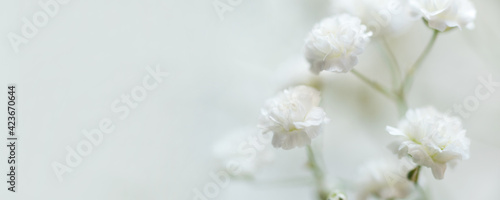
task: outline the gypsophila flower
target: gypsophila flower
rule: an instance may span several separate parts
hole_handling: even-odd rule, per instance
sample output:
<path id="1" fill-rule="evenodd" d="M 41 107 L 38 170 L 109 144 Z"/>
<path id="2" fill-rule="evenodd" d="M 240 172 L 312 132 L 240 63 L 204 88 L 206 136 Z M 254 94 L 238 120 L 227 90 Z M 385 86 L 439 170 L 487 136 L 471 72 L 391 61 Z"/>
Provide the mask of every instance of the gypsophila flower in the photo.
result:
<path id="1" fill-rule="evenodd" d="M 343 14 L 324 19 L 320 23 L 316 24 L 306 40 L 305 51 L 305 55 L 311 66 L 311 71 L 317 74 L 323 70 L 335 72 L 340 72 L 344 73 L 350 71 L 358 62 L 357 56 L 361 54 L 368 43 L 372 33 L 367 31 L 367 27 L 361 24 L 361 20 L 358 18 L 347 14 Z"/>
<path id="2" fill-rule="evenodd" d="M 260 134 L 255 128 L 243 128 L 231 132 L 216 142 L 212 148 L 213 155 L 217 160 L 221 166 L 221 168 L 226 168 L 228 163 L 237 163 L 238 169 L 231 173 L 234 176 L 247 177 L 251 177 L 255 176 L 256 172 L 264 166 L 274 161 L 275 155 L 270 144 L 271 138 L 265 135 Z M 248 150 L 255 152 L 250 154 L 241 151 Z"/>
<path id="3" fill-rule="evenodd" d="M 387 161 L 377 161 L 368 163 L 361 168 L 359 172 L 358 189 L 359 187 L 358 195 L 357 199 L 361 200 L 365 200 L 371 197 L 377 197 L 377 199 L 399 199 L 407 197 L 411 193 L 413 188 L 413 184 L 406 177 L 407 170 L 405 170 L 404 166 L 400 166 L 397 162 Z"/>
<path id="4" fill-rule="evenodd" d="M 360 18 L 362 24 L 366 25 L 369 31 L 373 32 L 374 36 L 392 36 L 401 34 L 408 30 L 415 20 L 415 16 L 410 15 L 410 8 L 408 1 L 402 0 L 330 0 L 331 4 L 331 9 L 333 13 L 347 13 Z"/>
<path id="5" fill-rule="evenodd" d="M 424 18 L 427 22 L 429 27 L 436 29 L 442 32 L 450 29 L 456 27 L 460 29 L 464 27 L 470 29 L 474 28 L 474 22 L 476 15 L 476 11 L 472 3 L 468 0 L 410 0 L 410 4 L 414 9 L 413 13 Z"/>
<path id="6" fill-rule="evenodd" d="M 302 147 L 311 143 L 311 140 L 319 135 L 321 131 L 322 125 L 328 121 L 326 114 L 322 108 L 318 107 L 320 100 L 320 93 L 315 88 L 302 85 L 291 88 L 285 90 L 274 98 L 268 100 L 265 106 L 261 111 L 261 117 L 259 127 L 262 129 L 263 133 L 273 132 L 274 133 L 272 141 L 273 146 L 277 148 L 282 148 L 286 150 L 298 147 Z"/>
<path id="7" fill-rule="evenodd" d="M 347 198 L 345 194 L 341 192 L 337 191 L 334 192 L 329 195 L 327 200 L 347 200 Z"/>
<path id="8" fill-rule="evenodd" d="M 395 150 L 399 153 L 399 157 L 409 155 L 416 164 L 428 167 L 432 169 L 433 174 L 436 179 L 443 179 L 447 164 L 453 164 L 459 160 L 464 160 L 469 158 L 469 151 L 470 141 L 465 135 L 466 131 L 462 128 L 462 124 L 459 118 L 453 117 L 440 113 L 431 107 L 425 108 L 409 110 L 406 114 L 406 118 L 399 122 L 398 129 L 388 126 L 387 130 L 391 135 L 398 136 L 400 140 Z"/>

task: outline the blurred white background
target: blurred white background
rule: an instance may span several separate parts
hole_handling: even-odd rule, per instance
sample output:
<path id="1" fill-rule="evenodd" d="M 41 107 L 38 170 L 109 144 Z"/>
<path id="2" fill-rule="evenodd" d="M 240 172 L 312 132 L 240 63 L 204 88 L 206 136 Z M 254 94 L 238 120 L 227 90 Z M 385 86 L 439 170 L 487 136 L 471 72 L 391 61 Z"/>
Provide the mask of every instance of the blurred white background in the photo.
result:
<path id="1" fill-rule="evenodd" d="M 256 125 L 261 107 L 267 99 L 293 81 L 287 68 L 299 67 L 307 74 L 308 65 L 302 60 L 304 38 L 316 22 L 331 14 L 327 0 L 245 0 L 220 20 L 213 6 L 213 0 L 72 1 L 61 6 L 57 14 L 26 44 L 21 45 L 18 53 L 14 52 L 7 36 L 10 32 L 20 34 L 24 17 L 31 19 L 33 14 L 42 10 L 38 4 L 47 0 L 21 0 L 0 2 L 0 50 L 1 88 L 12 82 L 18 84 L 19 134 L 19 172 L 18 192 L 14 195 L 1 186 L 0 199 L 16 200 L 39 199 L 64 200 L 99 199 L 193 199 L 193 188 L 202 189 L 210 180 L 209 173 L 217 169 L 211 153 L 214 142 L 235 130 Z M 326 91 L 323 95 L 323 104 L 331 120 L 320 140 L 329 180 L 334 183 L 355 178 L 358 167 L 367 161 L 394 156 L 386 147 L 392 139 L 385 131 L 385 125 L 396 125 L 397 111 L 392 103 L 369 88 L 350 74 L 324 74 L 320 76 L 325 82 Z M 452 31 L 440 35 L 430 55 L 419 72 L 409 99 L 410 107 L 432 105 L 444 112 L 473 94 L 479 77 L 491 76 L 500 82 L 500 2 L 496 0 L 476 1 L 477 17 L 475 30 Z M 471 142 L 471 159 L 460 163 L 456 168 L 447 171 L 443 181 L 434 180 L 429 170 L 423 170 L 423 181 L 434 199 L 500 199 L 500 89 L 489 98 L 480 102 L 480 107 L 463 121 Z M 314 199 L 313 187 L 301 185 L 254 184 L 233 180 L 215 199 Z M 51 166 L 52 162 L 64 162 L 68 146 L 74 148 L 84 137 L 81 131 L 95 129 L 102 118 L 112 118 L 116 127 L 71 173 L 65 174 L 63 182 L 59 182 Z M 122 121 L 111 109 L 111 103 L 141 84 L 147 67 L 157 65 L 170 74 Z M 407 33 L 390 39 L 390 44 L 403 67 L 409 66 L 421 51 L 432 33 L 418 20 Z M 260 172 L 271 179 L 310 175 L 303 165 L 306 159 L 304 148 L 288 151 L 276 150 L 276 161 Z M 385 83 L 387 72 L 376 43 L 372 43 L 360 58 L 358 70 Z M 0 171 L 7 171 L 7 149 L 4 145 L 0 149 Z M 6 89 L 2 89 L 0 99 L 6 99 Z"/>

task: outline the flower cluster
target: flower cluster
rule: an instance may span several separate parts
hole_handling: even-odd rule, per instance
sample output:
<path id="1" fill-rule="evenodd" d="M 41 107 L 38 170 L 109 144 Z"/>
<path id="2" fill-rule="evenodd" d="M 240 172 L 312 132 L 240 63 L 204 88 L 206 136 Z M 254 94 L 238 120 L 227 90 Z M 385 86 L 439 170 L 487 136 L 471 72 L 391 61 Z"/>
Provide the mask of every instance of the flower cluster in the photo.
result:
<path id="1" fill-rule="evenodd" d="M 429 27 L 438 30 L 442 32 L 450 29 L 456 27 L 460 29 L 464 27 L 470 29 L 474 28 L 474 22 L 476 15 L 476 11 L 472 3 L 468 0 L 410 0 L 410 4 L 414 9 L 413 14 L 422 17 L 427 21 Z"/>
<path id="2" fill-rule="evenodd" d="M 411 193 L 413 189 L 413 185 L 406 177 L 406 171 L 402 171 L 402 167 L 396 162 L 388 161 L 375 161 L 366 164 L 360 169 L 359 174 L 358 187 L 359 185 L 358 197 L 357 199 L 363 200 L 367 199 L 371 196 L 377 197 L 381 199 L 399 199 L 407 197 Z"/>
<path id="3" fill-rule="evenodd" d="M 406 118 L 399 122 L 398 128 L 388 126 L 387 131 L 392 135 L 400 137 L 399 145 L 396 150 L 399 154 L 399 157 L 409 155 L 416 164 L 428 167 L 432 169 L 433 174 L 436 179 L 443 179 L 447 164 L 460 160 L 469 159 L 469 151 L 470 141 L 465 135 L 466 131 L 462 127 L 460 119 L 440 113 L 431 107 L 409 110 L 406 114 Z"/>
<path id="4" fill-rule="evenodd" d="M 342 73 L 350 72 L 379 92 L 395 102 L 401 115 L 407 113 L 396 127 L 386 126 L 387 132 L 399 139 L 393 146 L 400 158 L 405 157 L 409 164 L 414 169 L 410 171 L 396 162 L 378 162 L 372 163 L 363 168 L 358 187 L 357 199 L 368 199 L 372 197 L 380 199 L 396 199 L 407 198 L 414 190 L 414 184 L 418 184 L 418 176 L 422 166 L 430 168 L 435 179 L 443 179 L 447 166 L 469 158 L 470 141 L 466 136 L 460 119 L 439 112 L 431 107 L 408 110 L 407 95 L 416 71 L 430 51 L 439 33 L 455 28 L 473 28 L 476 11 L 470 0 L 416 0 L 400 1 L 378 0 L 340 0 L 333 2 L 342 13 L 324 19 L 315 25 L 305 40 L 305 60 L 296 64 L 310 64 L 310 71 L 317 75 L 323 71 Z M 321 98 L 318 89 L 305 85 L 300 85 L 286 89 L 267 101 L 262 109 L 258 126 L 263 134 L 272 138 L 271 144 L 276 148 L 287 150 L 308 145 L 321 134 L 324 124 L 329 121 L 324 110 L 319 106 Z M 384 29 L 382 34 L 400 32 L 405 24 L 409 26 L 410 14 L 423 19 L 427 26 L 433 30 L 434 34 L 417 61 L 407 70 L 399 65 L 396 57 L 383 36 L 373 38 L 383 40 L 381 43 L 390 68 L 393 87 L 387 87 L 353 69 L 358 63 L 358 57 L 362 54 L 372 38 L 373 32 L 378 32 L 372 24 L 377 23 Z M 214 150 L 224 159 L 228 158 L 245 163 L 242 168 L 243 175 L 252 174 L 261 164 L 272 160 L 273 155 L 264 150 L 254 147 L 261 152 L 250 157 L 243 157 L 227 149 L 234 149 L 235 140 L 226 140 Z M 347 195 L 341 191 L 330 192 L 324 179 L 324 174 L 312 147 L 308 146 L 307 151 L 308 160 L 307 165 L 314 177 L 319 199 L 346 200 Z M 281 78 L 295 77 L 299 73 L 302 84 L 312 85 L 320 90 L 326 87 L 320 76 L 309 77 L 312 75 L 299 70 L 294 74 L 293 64 L 287 64 L 285 73 L 279 73 Z M 379 16 L 381 11 L 387 11 L 389 15 Z M 248 147 L 247 142 L 238 147 Z M 386 20 L 381 23 L 380 18 Z"/>
<path id="5" fill-rule="evenodd" d="M 345 194 L 341 192 L 337 191 L 334 192 L 329 195 L 327 200 L 347 200 L 347 198 Z"/>
<path id="6" fill-rule="evenodd" d="M 324 70 L 334 72 L 340 72 L 344 73 L 350 71 L 358 62 L 357 56 L 361 54 L 368 43 L 372 34 L 373 33 L 367 31 L 367 27 L 361 24 L 361 20 L 359 18 L 351 16 L 347 14 L 340 15 L 327 18 L 316 24 L 306 40 L 306 57 L 311 65 L 311 71 L 317 74 Z"/>
<path id="7" fill-rule="evenodd" d="M 274 133 L 272 141 L 273 146 L 277 148 L 290 149 L 297 147 L 302 147 L 311 143 L 311 140 L 319 135 L 321 131 L 322 125 L 328 121 L 326 114 L 322 108 L 318 107 L 320 100 L 320 92 L 311 87 L 301 85 L 291 88 L 285 90 L 274 98 L 270 99 L 262 110 L 262 114 L 259 127 L 265 132 L 272 132 Z"/>

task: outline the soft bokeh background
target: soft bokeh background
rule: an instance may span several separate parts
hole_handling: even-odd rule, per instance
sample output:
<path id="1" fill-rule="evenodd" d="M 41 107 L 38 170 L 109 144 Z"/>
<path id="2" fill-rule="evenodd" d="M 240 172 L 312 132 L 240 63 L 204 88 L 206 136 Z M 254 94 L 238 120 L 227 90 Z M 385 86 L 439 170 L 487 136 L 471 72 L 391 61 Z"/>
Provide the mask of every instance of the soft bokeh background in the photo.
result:
<path id="1" fill-rule="evenodd" d="M 304 39 L 314 23 L 331 14 L 327 0 L 245 0 L 220 20 L 212 5 L 213 0 L 72 1 L 61 7 L 58 14 L 15 54 L 6 36 L 10 32 L 20 33 L 23 17 L 31 18 L 40 8 L 37 0 L 22 0 L 0 2 L 0 55 L 0 87 L 13 82 L 18 84 L 19 131 L 20 137 L 18 194 L 7 193 L 6 185 L 0 189 L 0 199 L 65 199 L 165 199 L 193 199 L 193 188 L 201 189 L 211 181 L 209 173 L 217 169 L 211 151 L 216 141 L 235 130 L 256 125 L 259 111 L 265 100 L 287 85 L 294 83 L 292 69 L 307 72 L 307 65 L 301 57 Z M 314 141 L 321 147 L 328 176 L 333 185 L 354 179 L 360 166 L 367 161 L 393 157 L 386 147 L 392 140 L 384 130 L 386 125 L 396 125 L 397 111 L 392 103 L 369 88 L 350 74 L 324 74 L 320 75 L 325 84 L 323 104 L 331 120 L 322 137 Z M 496 0 L 474 1 L 478 12 L 475 30 L 453 31 L 441 35 L 419 74 L 409 99 L 412 107 L 432 105 L 444 112 L 474 93 L 479 78 L 491 74 L 494 80 L 500 81 L 500 2 Z M 480 107 L 464 123 L 472 142 L 470 159 L 447 171 L 443 181 L 434 180 L 429 170 L 424 170 L 423 181 L 434 199 L 500 199 L 500 93 L 499 89 L 488 99 L 480 102 Z M 296 184 L 250 183 L 233 180 L 215 199 L 313 199 L 314 191 L 311 186 Z M 65 175 L 62 183 L 58 181 L 51 167 L 52 161 L 63 162 L 68 145 L 74 148 L 83 138 L 82 131 L 96 128 L 99 121 L 107 116 L 115 121 L 116 131 L 105 136 L 103 143 L 95 148 L 73 172 Z M 148 65 L 159 65 L 170 74 L 125 120 L 119 120 L 109 107 L 112 102 L 142 83 Z M 260 172 L 261 179 L 271 180 L 310 175 L 304 165 L 306 158 L 303 148 L 288 151 L 276 150 L 276 160 Z M 403 66 L 410 66 L 424 46 L 432 33 L 418 20 L 407 33 L 390 39 L 390 44 Z M 373 41 L 359 60 L 358 70 L 386 84 L 387 72 L 377 44 Z M 6 171 L 7 148 L 0 147 L 0 171 Z M 0 98 L 6 99 L 6 89 L 2 90 Z"/>

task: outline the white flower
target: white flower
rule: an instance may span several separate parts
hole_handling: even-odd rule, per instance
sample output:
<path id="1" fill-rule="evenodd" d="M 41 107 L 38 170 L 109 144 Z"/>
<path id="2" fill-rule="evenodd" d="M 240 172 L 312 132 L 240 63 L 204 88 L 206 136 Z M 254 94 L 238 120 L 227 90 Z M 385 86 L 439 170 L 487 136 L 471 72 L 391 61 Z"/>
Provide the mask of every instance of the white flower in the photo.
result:
<path id="1" fill-rule="evenodd" d="M 341 192 L 337 191 L 332 193 L 328 196 L 327 200 L 347 200 L 347 198 L 345 194 Z"/>
<path id="2" fill-rule="evenodd" d="M 317 74 L 323 70 L 335 72 L 342 72 L 344 73 L 350 71 L 358 62 L 357 56 L 361 54 L 366 46 L 372 33 L 367 31 L 366 26 L 361 24 L 361 19 L 345 14 L 343 14 L 324 19 L 320 23 L 316 24 L 306 40 L 305 48 L 306 48 L 305 56 L 311 65 L 311 71 Z"/>
<path id="3" fill-rule="evenodd" d="M 399 157 L 409 155 L 416 164 L 428 167 L 432 169 L 433 174 L 436 179 L 443 179 L 447 164 L 453 164 L 459 160 L 464 160 L 469 158 L 469 151 L 470 141 L 465 135 L 466 131 L 462 128 L 461 119 L 448 116 L 437 111 L 431 107 L 411 110 L 406 113 L 406 119 L 401 120 L 397 129 L 392 127 L 387 126 L 387 131 L 392 135 L 398 136 L 401 140 L 398 149 Z"/>
<path id="4" fill-rule="evenodd" d="M 360 169 L 359 174 L 359 178 L 358 182 L 359 186 L 358 199 L 362 200 L 369 199 L 369 197 L 377 197 L 377 199 L 399 199 L 407 197 L 411 193 L 413 189 L 413 184 L 406 177 L 407 170 L 396 162 L 388 161 L 377 161 L 368 163 Z"/>
<path id="5" fill-rule="evenodd" d="M 362 23 L 366 25 L 369 31 L 373 32 L 375 36 L 386 35 L 392 36 L 404 33 L 412 24 L 415 21 L 415 17 L 410 14 L 410 6 L 406 0 L 331 0 L 331 9 L 333 13 L 347 13 L 360 18 Z"/>
<path id="6" fill-rule="evenodd" d="M 436 29 L 442 32 L 451 28 L 458 27 L 460 30 L 464 27 L 470 29 L 474 28 L 474 22 L 476 15 L 476 11 L 472 3 L 468 0 L 410 0 L 410 5 L 415 9 L 414 14 L 421 16 L 428 22 L 428 26 L 432 28 Z"/>
<path id="7" fill-rule="evenodd" d="M 237 163 L 237 168 L 236 173 L 231 171 L 233 176 L 254 176 L 257 171 L 267 164 L 273 162 L 275 157 L 274 150 L 273 152 L 270 143 L 271 138 L 261 134 L 256 129 L 245 128 L 231 132 L 221 139 L 216 142 L 213 147 L 213 155 L 220 163 L 221 167 L 225 167 L 229 163 Z"/>
<path id="8" fill-rule="evenodd" d="M 297 147 L 302 147 L 311 143 L 311 139 L 317 137 L 320 133 L 323 124 L 328 121 L 326 114 L 322 108 L 318 107 L 320 100 L 320 93 L 316 89 L 302 85 L 291 88 L 285 90 L 274 98 L 267 101 L 266 105 L 261 111 L 262 114 L 259 126 L 263 131 L 265 133 L 270 132 L 274 133 L 272 141 L 273 146 L 277 148 L 290 149 Z"/>

